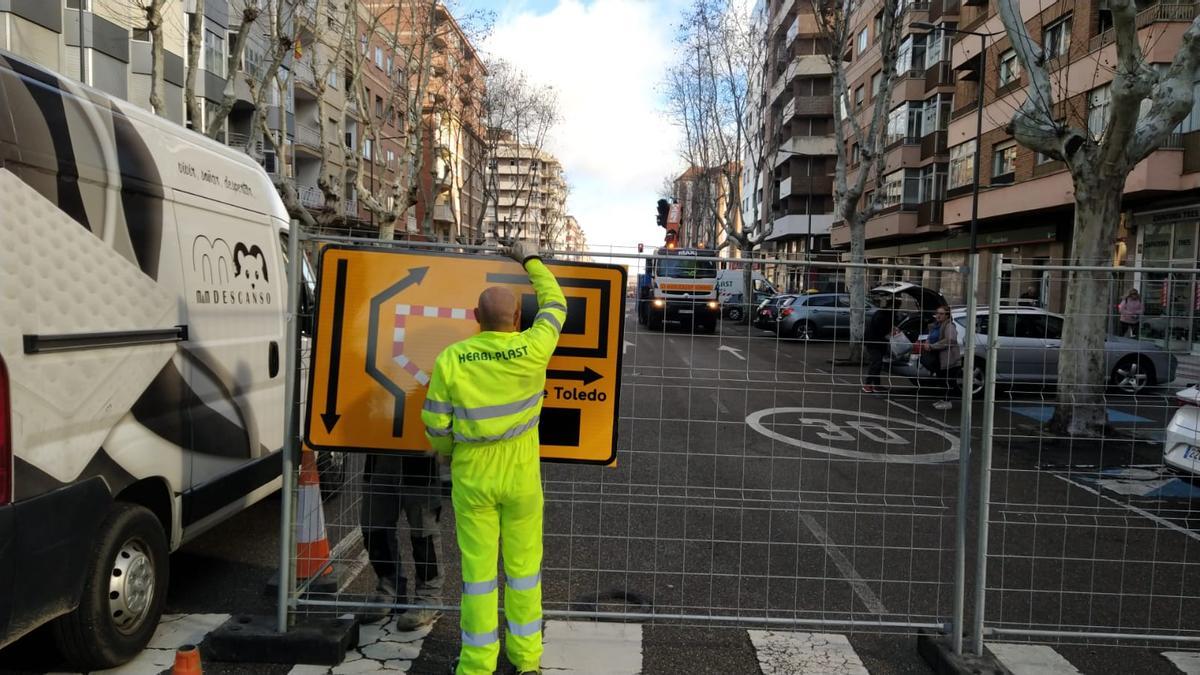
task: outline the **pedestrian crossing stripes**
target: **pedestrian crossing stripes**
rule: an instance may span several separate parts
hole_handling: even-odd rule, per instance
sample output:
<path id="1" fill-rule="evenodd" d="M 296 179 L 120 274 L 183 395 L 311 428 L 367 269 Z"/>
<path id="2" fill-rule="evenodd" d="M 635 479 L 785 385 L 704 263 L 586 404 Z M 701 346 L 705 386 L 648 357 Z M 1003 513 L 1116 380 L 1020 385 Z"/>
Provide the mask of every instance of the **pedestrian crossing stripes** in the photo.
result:
<path id="1" fill-rule="evenodd" d="M 710 637 L 699 637 L 705 630 L 679 626 L 652 626 L 630 623 L 550 620 L 546 622 L 543 672 L 559 675 L 666 675 L 680 672 L 777 675 L 867 675 L 897 672 L 933 672 L 917 661 L 898 669 L 896 659 L 915 655 L 915 639 L 909 636 L 775 630 L 713 629 L 708 631 L 726 637 L 717 644 L 704 644 Z M 1165 651 L 1090 646 L 1084 649 L 1024 643 L 988 642 L 988 649 L 1005 669 L 1014 675 L 1074 675 L 1083 673 L 1146 672 L 1200 675 L 1200 651 L 1169 650 Z M 339 666 L 294 665 L 288 675 L 348 675 L 354 673 L 445 673 L 454 645 L 441 644 L 434 650 L 439 628 L 452 636 L 453 620 L 443 620 L 417 631 L 398 631 L 393 622 L 361 626 L 359 643 Z M 185 644 L 202 644 L 206 635 L 230 618 L 225 614 L 165 614 L 148 648 L 128 665 L 102 672 L 111 675 L 136 675 L 162 672 L 172 666 L 175 649 Z M 280 672 L 244 663 L 237 672 Z M 669 632 L 651 639 L 652 631 Z M 670 651 L 670 655 L 655 654 L 656 650 Z M 750 654 L 732 654 L 742 648 Z"/>

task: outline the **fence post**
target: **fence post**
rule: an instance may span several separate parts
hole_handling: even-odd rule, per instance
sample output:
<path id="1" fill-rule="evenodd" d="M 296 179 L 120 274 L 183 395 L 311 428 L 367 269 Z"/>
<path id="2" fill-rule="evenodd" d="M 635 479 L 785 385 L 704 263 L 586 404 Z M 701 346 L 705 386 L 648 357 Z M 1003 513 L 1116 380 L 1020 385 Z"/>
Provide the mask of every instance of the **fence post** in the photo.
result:
<path id="1" fill-rule="evenodd" d="M 974 318 L 977 312 L 977 295 L 979 283 L 979 252 L 974 252 L 968 257 L 967 302 L 967 315 L 965 341 L 966 350 L 963 359 L 963 378 L 961 402 L 959 475 L 957 502 L 953 609 L 952 624 L 952 645 L 955 655 L 962 655 L 964 624 L 966 548 L 967 528 L 967 510 L 973 425 L 972 414 L 976 344 L 974 327 Z"/>
<path id="2" fill-rule="evenodd" d="M 289 602 L 294 588 L 295 576 L 293 572 L 294 551 L 293 534 L 295 459 L 298 448 L 299 422 L 298 380 L 300 367 L 299 298 L 304 289 L 300 258 L 303 253 L 299 243 L 302 235 L 300 222 L 292 219 L 288 239 L 288 284 L 286 333 L 284 443 L 282 450 L 282 470 L 280 532 L 279 583 L 277 593 L 277 611 L 276 618 L 279 632 L 287 632 Z"/>
<path id="3" fill-rule="evenodd" d="M 983 417 L 981 428 L 981 444 L 979 456 L 979 476 L 975 589 L 974 597 L 973 648 L 975 656 L 982 656 L 984 647 L 983 640 L 987 564 L 991 461 L 993 446 L 993 436 L 1000 297 L 1003 268 L 1003 254 L 993 254 L 991 261 L 991 273 L 989 294 L 987 355 L 985 361 Z M 968 328 L 973 334 L 973 325 Z"/>

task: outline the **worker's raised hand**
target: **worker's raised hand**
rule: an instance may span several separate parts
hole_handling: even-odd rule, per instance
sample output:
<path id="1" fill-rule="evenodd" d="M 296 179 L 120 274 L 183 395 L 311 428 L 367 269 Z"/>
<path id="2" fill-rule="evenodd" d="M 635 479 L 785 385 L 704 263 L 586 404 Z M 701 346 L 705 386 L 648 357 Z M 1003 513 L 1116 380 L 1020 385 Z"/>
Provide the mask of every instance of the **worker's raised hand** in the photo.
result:
<path id="1" fill-rule="evenodd" d="M 524 264 L 528 259 L 538 257 L 539 253 L 536 247 L 525 241 L 517 240 L 510 245 L 501 247 L 502 254 L 507 255 L 519 263 Z"/>

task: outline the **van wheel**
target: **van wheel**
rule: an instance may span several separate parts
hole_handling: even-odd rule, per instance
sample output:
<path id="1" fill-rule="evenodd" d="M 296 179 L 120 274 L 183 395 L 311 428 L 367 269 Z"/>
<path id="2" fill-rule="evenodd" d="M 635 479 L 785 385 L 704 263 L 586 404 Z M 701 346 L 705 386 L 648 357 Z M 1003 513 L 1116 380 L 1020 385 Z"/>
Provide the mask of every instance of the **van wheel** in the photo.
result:
<path id="1" fill-rule="evenodd" d="M 168 544 L 160 522 L 148 509 L 139 505 L 117 502 L 99 529 L 88 565 L 79 604 L 75 611 L 56 620 L 52 624 L 55 641 L 61 654 L 77 669 L 90 670 L 114 667 L 130 661 L 146 646 L 156 629 L 164 607 L 168 581 Z"/>

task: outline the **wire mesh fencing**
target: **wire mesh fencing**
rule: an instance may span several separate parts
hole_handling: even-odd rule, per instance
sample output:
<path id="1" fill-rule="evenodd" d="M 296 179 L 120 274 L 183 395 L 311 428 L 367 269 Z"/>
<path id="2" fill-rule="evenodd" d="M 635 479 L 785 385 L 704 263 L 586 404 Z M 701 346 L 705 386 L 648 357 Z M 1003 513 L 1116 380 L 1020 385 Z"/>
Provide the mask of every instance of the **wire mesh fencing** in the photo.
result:
<path id="1" fill-rule="evenodd" d="M 613 250 L 552 254 L 560 259 L 610 261 L 630 267 L 630 286 L 623 299 L 625 318 L 615 467 L 543 463 L 544 518 L 543 601 L 546 617 L 580 617 L 657 623 L 789 627 L 837 626 L 876 631 L 943 630 L 956 612 L 954 563 L 961 452 L 961 371 L 922 360 L 921 347 L 947 288 L 961 297 L 967 280 L 956 267 L 850 266 L 841 263 L 781 260 L 767 262 L 730 260 L 704 254 L 683 265 L 676 251 L 643 254 Z M 462 584 L 447 469 L 427 457 L 355 452 L 317 453 L 323 517 L 337 583 L 321 583 L 324 570 L 301 580 L 289 602 L 294 614 L 359 612 L 427 606 L 456 612 Z M 719 281 L 741 286 L 747 261 L 751 266 L 751 289 L 779 291 L 769 280 L 804 280 L 801 293 L 765 293 L 755 301 L 720 298 Z M 297 484 L 296 533 L 304 532 L 316 514 Z M 369 242 L 369 246 L 473 252 L 471 248 L 409 242 Z M 856 320 L 871 333 L 866 355 L 851 331 Z M 854 300 L 855 276 L 862 280 L 863 298 Z M 314 252 L 326 240 L 314 237 L 307 242 Z"/>
<path id="2" fill-rule="evenodd" d="M 979 343 L 977 369 L 987 376 L 985 436 L 980 502 L 977 600 L 985 604 L 977 628 L 1002 637 L 1084 643 L 1107 639 L 1126 644 L 1198 642 L 1200 552 L 1192 504 L 1198 493 L 1192 479 L 1200 456 L 1195 391 L 1188 385 L 1200 379 L 1196 349 L 1200 294 L 1194 260 L 1175 267 L 1085 267 L 1004 265 L 997 258 L 992 265 L 994 286 L 1015 278 L 1041 279 L 1057 291 L 1043 303 L 1005 303 L 996 292 L 976 317 L 961 317 Z"/>

